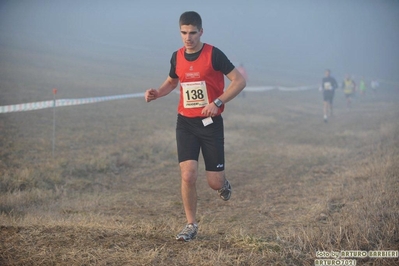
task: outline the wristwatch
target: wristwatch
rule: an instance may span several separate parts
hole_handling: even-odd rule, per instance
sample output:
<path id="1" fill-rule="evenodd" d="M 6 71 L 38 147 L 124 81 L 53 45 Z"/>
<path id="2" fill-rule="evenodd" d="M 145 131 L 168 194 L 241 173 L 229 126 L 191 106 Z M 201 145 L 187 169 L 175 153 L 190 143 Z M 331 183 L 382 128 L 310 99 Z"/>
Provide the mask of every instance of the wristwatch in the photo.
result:
<path id="1" fill-rule="evenodd" d="M 216 107 L 220 108 L 223 104 L 223 102 L 219 99 L 218 98 L 213 101 L 213 102 L 216 106 Z"/>

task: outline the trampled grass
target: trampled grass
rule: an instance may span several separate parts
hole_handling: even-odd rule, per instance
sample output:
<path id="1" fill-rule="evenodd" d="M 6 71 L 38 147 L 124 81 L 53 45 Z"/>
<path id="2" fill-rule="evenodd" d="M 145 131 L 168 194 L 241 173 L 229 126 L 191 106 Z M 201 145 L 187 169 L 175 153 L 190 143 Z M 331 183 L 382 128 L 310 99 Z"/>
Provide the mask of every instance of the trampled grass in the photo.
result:
<path id="1" fill-rule="evenodd" d="M 197 239 L 186 244 L 174 241 L 174 235 L 183 227 L 185 220 L 180 195 L 180 182 L 174 136 L 177 96 L 171 95 L 157 102 L 146 104 L 143 99 L 124 100 L 56 109 L 56 146 L 54 159 L 52 156 L 52 110 L 4 114 L 0 116 L 1 139 L 0 146 L 0 265 L 314 265 L 317 251 L 368 250 L 399 250 L 399 155 L 398 90 L 383 87 L 377 95 L 356 98 L 352 109 L 346 109 L 342 93 L 336 92 L 336 113 L 326 125 L 322 120 L 320 94 L 316 91 L 247 93 L 245 98 L 238 98 L 228 104 L 224 115 L 226 138 L 226 173 L 233 186 L 233 195 L 230 201 L 224 203 L 205 183 L 202 158 L 198 183 L 198 215 L 200 228 Z M 399 262 L 397 258 L 357 258 L 357 265 L 393 265 Z M 6 88 L 5 92 L 9 101 L 14 95 Z"/>

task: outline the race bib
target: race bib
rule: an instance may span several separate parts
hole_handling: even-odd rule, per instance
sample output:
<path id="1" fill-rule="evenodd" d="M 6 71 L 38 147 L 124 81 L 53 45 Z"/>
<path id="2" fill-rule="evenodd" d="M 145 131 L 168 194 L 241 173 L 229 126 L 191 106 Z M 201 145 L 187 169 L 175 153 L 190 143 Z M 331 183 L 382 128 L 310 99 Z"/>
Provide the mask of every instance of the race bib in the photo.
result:
<path id="1" fill-rule="evenodd" d="M 329 82 L 325 82 L 324 85 L 324 89 L 327 90 L 332 90 L 332 84 Z"/>
<path id="2" fill-rule="evenodd" d="M 183 102 L 184 108 L 194 108 L 203 107 L 207 105 L 208 103 L 208 98 L 205 81 L 200 81 L 196 82 L 187 82 L 181 83 L 183 96 L 184 104 Z"/>

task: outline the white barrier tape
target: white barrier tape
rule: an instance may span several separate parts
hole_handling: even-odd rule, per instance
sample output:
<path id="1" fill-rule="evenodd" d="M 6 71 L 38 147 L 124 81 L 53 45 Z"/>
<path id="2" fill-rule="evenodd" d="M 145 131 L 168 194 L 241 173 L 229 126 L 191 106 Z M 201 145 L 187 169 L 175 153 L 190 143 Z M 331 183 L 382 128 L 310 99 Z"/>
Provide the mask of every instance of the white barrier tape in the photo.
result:
<path id="1" fill-rule="evenodd" d="M 399 82 L 394 81 L 382 80 L 378 80 L 376 80 L 381 82 L 379 83 L 383 83 L 396 86 L 399 86 Z"/>
<path id="2" fill-rule="evenodd" d="M 70 99 L 65 99 L 51 100 L 47 101 L 35 102 L 4 106 L 0 106 L 0 113 L 5 113 L 27 111 L 37 110 L 42 109 L 56 107 L 60 107 L 78 105 L 100 102 L 114 100 L 132 98 L 144 97 L 144 93 L 136 93 L 134 94 L 129 94 L 109 96 L 99 97 L 86 98 Z M 319 87 L 316 85 L 314 86 L 285 87 L 277 86 L 267 86 L 247 87 L 243 90 L 250 92 L 258 92 L 274 90 L 274 89 L 284 91 L 300 91 L 313 89 L 317 89 Z"/>
<path id="3" fill-rule="evenodd" d="M 251 87 L 247 87 L 244 89 L 245 91 L 258 92 L 274 90 L 274 89 L 282 91 L 301 91 L 314 89 L 318 89 L 319 85 L 315 85 L 313 86 L 307 86 L 291 87 L 273 86 L 261 86 Z"/>
<path id="4" fill-rule="evenodd" d="M 269 86 L 258 86 L 256 87 L 245 87 L 244 89 L 245 91 L 258 92 L 267 91 L 277 89 L 277 87 Z"/>
<path id="5" fill-rule="evenodd" d="M 307 86 L 291 87 L 278 87 L 278 90 L 285 91 L 302 91 L 307 90 L 318 89 L 319 87 L 319 85 L 315 85 L 313 86 Z"/>
<path id="6" fill-rule="evenodd" d="M 87 98 L 69 99 L 62 99 L 46 101 L 28 103 L 18 104 L 14 105 L 0 106 L 0 113 L 5 113 L 16 112 L 36 110 L 48 108 L 57 107 L 69 106 L 85 104 L 100 102 L 114 100 L 131 98 L 144 97 L 144 93 L 136 93 L 134 94 L 129 94 L 119 95 L 100 97 Z M 55 102 L 55 106 L 54 105 Z"/>
<path id="7" fill-rule="evenodd" d="M 14 105 L 0 106 L 0 113 L 18 112 L 23 111 L 36 110 L 53 107 L 54 103 L 54 101 L 44 101 L 40 102 L 36 102 L 20 104 Z"/>

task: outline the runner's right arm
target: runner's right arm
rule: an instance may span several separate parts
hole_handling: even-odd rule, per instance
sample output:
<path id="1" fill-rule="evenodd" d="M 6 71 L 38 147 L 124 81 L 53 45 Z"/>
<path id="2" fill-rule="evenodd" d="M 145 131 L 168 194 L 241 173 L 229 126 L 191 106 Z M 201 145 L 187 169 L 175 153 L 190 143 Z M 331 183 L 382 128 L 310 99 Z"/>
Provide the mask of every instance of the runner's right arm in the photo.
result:
<path id="1" fill-rule="evenodd" d="M 151 89 L 146 90 L 145 94 L 145 98 L 146 102 L 149 102 L 158 98 L 165 96 L 175 89 L 177 87 L 179 80 L 178 78 L 171 78 L 169 75 L 167 78 L 161 86 L 157 89 L 149 88 Z"/>

